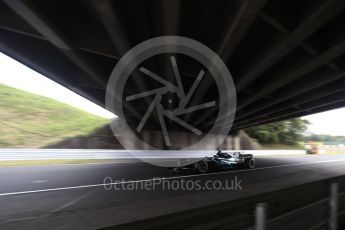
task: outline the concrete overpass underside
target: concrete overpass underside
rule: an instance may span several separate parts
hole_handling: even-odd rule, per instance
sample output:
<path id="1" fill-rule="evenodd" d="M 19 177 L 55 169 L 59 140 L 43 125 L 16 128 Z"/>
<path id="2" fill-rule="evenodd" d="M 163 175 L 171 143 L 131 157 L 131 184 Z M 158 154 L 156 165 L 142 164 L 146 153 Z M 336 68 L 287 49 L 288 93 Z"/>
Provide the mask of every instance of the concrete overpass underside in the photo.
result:
<path id="1" fill-rule="evenodd" d="M 311 114 L 345 106 L 345 9 L 345 0 L 286 0 L 274 1 L 257 0 L 181 1 L 160 0 L 140 1 L 122 0 L 116 1 L 98 0 L 91 1 L 74 0 L 47 1 L 39 0 L 22 1 L 2 0 L 0 4 L 0 51 L 100 105 L 105 106 L 105 90 L 111 72 L 118 61 L 129 49 L 143 41 L 157 36 L 170 35 L 184 36 L 201 42 L 217 53 L 226 64 L 232 75 L 237 91 L 237 111 L 233 127 L 234 131 L 253 126 Z M 179 66 L 183 83 L 189 85 L 196 77 L 197 65 L 182 57 L 176 57 L 179 64 L 183 59 L 187 65 Z M 156 58 L 148 64 L 154 72 L 169 79 L 169 67 L 166 56 Z M 153 83 L 143 77 L 136 77 L 125 90 L 126 94 L 150 89 Z M 210 110 L 185 117 L 187 120 L 208 126 L 218 111 Z M 217 94 L 214 84 L 204 84 L 202 92 L 196 99 L 195 103 L 208 100 Z M 151 100 L 144 100 L 132 106 L 135 112 L 143 115 Z M 153 118 L 149 123 L 155 129 L 157 119 Z M 136 119 L 133 112 L 131 119 Z"/>

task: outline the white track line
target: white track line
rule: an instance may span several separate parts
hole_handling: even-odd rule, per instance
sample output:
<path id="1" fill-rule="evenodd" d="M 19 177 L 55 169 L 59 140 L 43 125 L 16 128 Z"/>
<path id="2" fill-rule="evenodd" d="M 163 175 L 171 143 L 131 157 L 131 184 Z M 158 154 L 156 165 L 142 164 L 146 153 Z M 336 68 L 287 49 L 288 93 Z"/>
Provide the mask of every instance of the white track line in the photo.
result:
<path id="1" fill-rule="evenodd" d="M 44 183 L 48 181 L 49 180 L 34 180 L 36 181 L 32 181 L 32 183 Z"/>
<path id="2" fill-rule="evenodd" d="M 311 162 L 299 163 L 281 165 L 264 167 L 260 168 L 250 169 L 231 171 L 215 172 L 216 173 L 199 174 L 189 175 L 183 176 L 155 178 L 147 179 L 132 181 L 126 181 L 110 183 L 95 184 L 87 185 L 71 186 L 67 187 L 53 188 L 48 189 L 32 190 L 16 192 L 0 193 L 0 196 L 9 196 L 27 194 L 39 193 L 57 191 L 62 191 L 67 190 L 78 189 L 98 187 L 113 185 L 132 183 L 139 183 L 149 181 L 163 180 L 167 180 L 185 178 L 190 178 L 197 177 L 214 175 L 225 174 L 250 171 L 255 171 L 267 169 L 287 167 L 304 165 L 317 164 L 336 162 L 344 162 L 345 160 L 345 159 L 339 159 L 335 160 L 331 160 Z"/>

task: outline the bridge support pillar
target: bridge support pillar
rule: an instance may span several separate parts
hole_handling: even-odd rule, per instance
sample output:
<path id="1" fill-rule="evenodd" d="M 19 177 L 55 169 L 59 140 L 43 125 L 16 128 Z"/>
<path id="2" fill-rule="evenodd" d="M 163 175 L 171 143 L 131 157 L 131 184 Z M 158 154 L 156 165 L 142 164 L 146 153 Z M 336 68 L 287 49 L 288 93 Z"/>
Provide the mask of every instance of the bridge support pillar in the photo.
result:
<path id="1" fill-rule="evenodd" d="M 233 136 L 232 138 L 233 142 L 233 148 L 231 149 L 236 150 L 240 150 L 241 148 L 240 144 L 240 140 L 239 136 L 235 135 L 237 136 Z"/>

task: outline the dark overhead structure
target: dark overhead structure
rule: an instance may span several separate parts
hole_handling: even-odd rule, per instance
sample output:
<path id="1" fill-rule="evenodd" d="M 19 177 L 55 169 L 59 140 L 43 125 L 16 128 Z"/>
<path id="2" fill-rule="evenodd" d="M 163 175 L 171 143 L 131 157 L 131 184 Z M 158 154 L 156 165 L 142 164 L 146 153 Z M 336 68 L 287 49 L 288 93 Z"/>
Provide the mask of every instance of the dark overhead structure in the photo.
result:
<path id="1" fill-rule="evenodd" d="M 345 106 L 345 0 L 218 0 L 187 0 L 137 0 L 77 0 L 71 1 L 63 0 L 55 1 L 33 0 L 28 1 L 12 0 L 1 0 L 0 5 L 0 51 L 83 96 L 102 106 L 105 102 L 105 90 L 110 74 L 117 62 L 129 49 L 143 41 L 157 36 L 170 35 L 184 36 L 201 42 L 216 52 L 225 62 L 233 77 L 237 92 L 237 109 L 233 130 L 237 130 L 253 126 L 311 114 Z M 197 65 L 182 57 L 177 57 L 178 63 L 189 63 L 180 67 L 184 85 L 191 84 L 197 75 Z M 148 69 L 169 79 L 171 75 L 164 56 L 147 63 Z M 131 86 L 126 89 L 127 94 L 148 90 L 153 83 L 140 75 L 136 77 Z M 209 110 L 186 118 L 200 124 L 211 124 L 216 111 Z M 196 99 L 209 101 L 210 95 L 216 95 L 213 84 L 204 84 L 202 92 Z M 133 119 L 144 112 L 149 104 L 150 97 L 143 102 L 134 106 Z"/>

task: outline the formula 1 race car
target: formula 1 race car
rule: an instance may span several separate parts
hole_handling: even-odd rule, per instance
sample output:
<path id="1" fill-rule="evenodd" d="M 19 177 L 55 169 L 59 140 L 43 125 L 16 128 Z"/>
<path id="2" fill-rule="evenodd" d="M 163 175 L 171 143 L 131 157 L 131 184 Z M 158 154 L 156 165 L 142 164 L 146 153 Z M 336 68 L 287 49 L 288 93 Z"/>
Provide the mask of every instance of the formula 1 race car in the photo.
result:
<path id="1" fill-rule="evenodd" d="M 177 171 L 188 170 L 192 170 L 199 173 L 206 173 L 210 171 L 214 171 L 221 170 L 244 168 L 249 169 L 253 169 L 255 166 L 255 160 L 252 154 L 245 154 L 242 152 L 224 152 L 218 151 L 217 154 L 212 157 L 204 157 L 203 159 L 191 164 L 182 167 L 174 168 L 170 168 Z"/>

